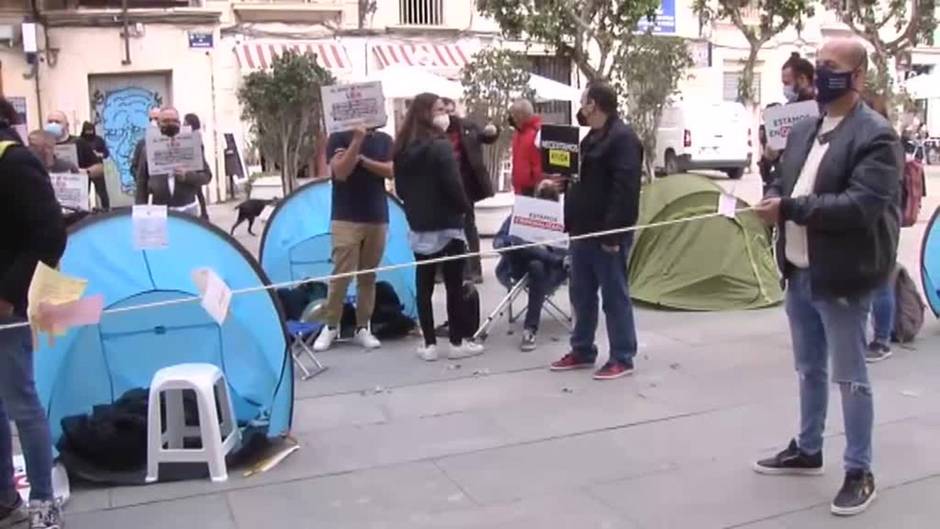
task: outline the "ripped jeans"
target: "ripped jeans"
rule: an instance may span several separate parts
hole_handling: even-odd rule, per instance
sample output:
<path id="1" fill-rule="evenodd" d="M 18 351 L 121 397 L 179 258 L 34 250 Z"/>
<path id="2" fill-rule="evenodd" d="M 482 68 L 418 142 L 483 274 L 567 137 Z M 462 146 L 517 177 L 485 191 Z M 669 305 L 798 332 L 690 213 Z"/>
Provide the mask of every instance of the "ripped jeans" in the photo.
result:
<path id="1" fill-rule="evenodd" d="M 844 455 L 845 470 L 870 470 L 872 456 L 873 396 L 865 362 L 866 328 L 872 297 L 871 293 L 851 298 L 812 298 L 809 271 L 797 270 L 789 278 L 786 299 L 786 311 L 789 319 L 796 367 L 799 377 L 801 420 L 800 432 L 797 442 L 802 451 L 813 454 L 822 450 L 829 395 L 829 374 L 830 356 L 832 369 L 831 380 L 840 386 L 847 446 Z"/>

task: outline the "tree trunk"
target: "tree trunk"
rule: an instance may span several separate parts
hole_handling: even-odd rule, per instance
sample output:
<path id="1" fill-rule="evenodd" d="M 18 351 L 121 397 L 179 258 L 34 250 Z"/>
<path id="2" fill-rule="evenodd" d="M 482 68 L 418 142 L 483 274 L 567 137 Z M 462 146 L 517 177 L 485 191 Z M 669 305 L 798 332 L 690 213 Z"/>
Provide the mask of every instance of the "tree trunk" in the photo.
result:
<path id="1" fill-rule="evenodd" d="M 754 71 L 759 53 L 763 43 L 758 41 L 752 41 L 750 44 L 750 50 L 745 63 L 738 89 L 741 101 L 749 108 L 753 106 L 756 102 L 754 82 Z"/>
<path id="2" fill-rule="evenodd" d="M 872 61 L 875 67 L 876 72 L 875 87 L 879 93 L 887 97 L 891 98 L 890 88 L 891 76 L 889 70 L 889 60 L 886 52 L 880 43 L 873 43 L 875 50 L 872 54 Z"/>

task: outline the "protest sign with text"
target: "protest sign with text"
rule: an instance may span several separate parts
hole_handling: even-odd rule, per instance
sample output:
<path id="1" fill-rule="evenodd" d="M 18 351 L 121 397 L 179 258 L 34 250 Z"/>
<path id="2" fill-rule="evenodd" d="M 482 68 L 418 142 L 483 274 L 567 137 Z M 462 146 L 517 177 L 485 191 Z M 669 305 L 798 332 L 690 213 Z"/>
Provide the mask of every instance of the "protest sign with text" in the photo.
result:
<path id="1" fill-rule="evenodd" d="M 562 202 L 532 198 L 527 196 L 517 195 L 514 203 L 509 233 L 526 241 L 534 243 L 550 241 L 557 241 L 565 238 L 563 208 Z M 568 243 L 565 239 L 558 242 L 553 242 L 552 246 L 567 248 Z"/>
<path id="2" fill-rule="evenodd" d="M 543 125 L 540 132 L 540 146 L 542 153 L 543 172 L 550 174 L 559 174 L 567 176 L 573 176 L 579 172 L 580 132 L 578 127 L 555 125 Z"/>
<path id="3" fill-rule="evenodd" d="M 328 135 L 352 129 L 359 126 L 370 128 L 386 126 L 387 118 L 381 82 L 376 81 L 341 85 L 323 86 L 321 90 L 325 122 Z"/>
<path id="4" fill-rule="evenodd" d="M 181 130 L 176 136 L 170 137 L 163 135 L 156 127 L 149 127 L 146 134 L 146 147 L 148 170 L 150 175 L 165 175 L 172 174 L 175 169 L 185 172 L 193 172 L 203 170 L 204 166 L 202 152 L 202 138 L 199 132 L 186 129 Z"/>
<path id="5" fill-rule="evenodd" d="M 89 209 L 89 182 L 87 173 L 82 172 L 78 173 L 50 173 L 49 175 L 54 191 L 56 197 L 62 207 L 74 210 L 80 210 L 84 211 Z"/>
<path id="6" fill-rule="evenodd" d="M 819 107 L 816 101 L 803 102 L 769 108 L 764 111 L 764 120 L 768 147 L 778 151 L 783 150 L 786 146 L 787 137 L 792 126 L 802 120 L 809 118 L 815 118 L 819 116 Z"/>
<path id="7" fill-rule="evenodd" d="M 66 163 L 70 166 L 76 168 L 80 167 L 77 146 L 75 143 L 63 143 L 61 144 L 57 144 L 54 149 L 54 155 L 56 159 Z"/>

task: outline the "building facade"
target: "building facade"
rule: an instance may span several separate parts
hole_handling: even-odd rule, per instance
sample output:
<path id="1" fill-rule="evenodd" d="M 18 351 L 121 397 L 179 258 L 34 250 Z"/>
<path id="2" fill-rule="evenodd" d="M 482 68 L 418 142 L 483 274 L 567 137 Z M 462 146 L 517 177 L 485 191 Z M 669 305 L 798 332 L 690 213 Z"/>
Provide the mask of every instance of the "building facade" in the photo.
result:
<path id="1" fill-rule="evenodd" d="M 182 113 L 193 112 L 201 117 L 207 158 L 216 177 L 209 187 L 210 200 L 222 200 L 231 196 L 232 181 L 228 176 L 251 149 L 236 94 L 243 74 L 268 67 L 273 57 L 287 49 L 315 51 L 321 64 L 342 81 L 364 79 L 395 65 L 419 67 L 454 79 L 478 49 L 499 43 L 499 26 L 478 13 L 472 0 L 0 0 L 0 77 L 3 94 L 12 99 L 25 116 L 29 129 L 38 128 L 50 110 L 62 110 L 69 116 L 75 133 L 84 120 L 95 123 L 114 154 L 113 170 L 118 172 L 126 195 L 115 202 L 129 203 L 129 154 L 147 126 L 147 110 L 155 105 L 174 105 Z M 736 99 L 738 79 L 749 48 L 735 27 L 721 21 L 703 28 L 692 10 L 692 0 L 663 0 L 657 33 L 690 38 L 697 66 L 681 87 L 682 96 L 713 99 Z M 849 32 L 831 13 L 821 12 L 798 35 L 793 29 L 778 37 L 760 52 L 756 75 L 760 104 L 782 100 L 778 70 L 793 50 L 810 56 L 825 37 Z M 584 82 L 575 67 L 530 45 L 532 72 L 580 87 Z M 915 49 L 910 62 L 928 67 L 940 61 L 940 49 Z M 553 121 L 570 121 L 572 109 L 568 103 L 544 105 L 540 110 L 551 115 Z M 41 23 L 23 26 L 27 20 Z"/>

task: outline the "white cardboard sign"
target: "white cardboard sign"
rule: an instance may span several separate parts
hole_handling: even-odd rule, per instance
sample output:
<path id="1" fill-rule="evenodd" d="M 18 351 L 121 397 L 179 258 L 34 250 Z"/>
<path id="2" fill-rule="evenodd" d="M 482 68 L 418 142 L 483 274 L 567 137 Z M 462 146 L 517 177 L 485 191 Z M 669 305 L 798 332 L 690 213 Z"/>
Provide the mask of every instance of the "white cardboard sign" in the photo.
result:
<path id="1" fill-rule="evenodd" d="M 135 250 L 149 250 L 164 249 L 168 247 L 167 207 L 163 205 L 134 205 L 132 211 L 133 238 Z"/>
<path id="2" fill-rule="evenodd" d="M 54 149 L 54 155 L 56 159 L 63 161 L 74 167 L 80 167 L 77 146 L 74 142 L 57 144 Z"/>
<path id="3" fill-rule="evenodd" d="M 148 127 L 146 134 L 146 150 L 149 175 L 170 175 L 175 169 L 185 172 L 192 172 L 204 169 L 202 153 L 202 138 L 199 132 L 184 128 L 173 138 L 163 135 L 157 127 Z"/>
<path id="4" fill-rule="evenodd" d="M 534 243 L 566 239 L 564 228 L 563 203 L 517 195 L 514 203 L 509 233 L 526 241 Z M 567 248 L 568 240 L 552 243 L 555 247 Z"/>
<path id="5" fill-rule="evenodd" d="M 325 86 L 321 90 L 326 126 L 328 134 L 350 130 L 360 125 L 369 128 L 385 126 L 387 119 L 384 96 L 381 81 Z"/>
<path id="6" fill-rule="evenodd" d="M 719 195 L 718 208 L 718 213 L 728 218 L 734 219 L 736 215 L 737 201 L 736 197 L 727 193 L 722 193 Z"/>
<path id="7" fill-rule="evenodd" d="M 779 152 L 785 148 L 790 129 L 796 123 L 804 119 L 819 117 L 819 107 L 817 101 L 805 101 L 803 102 L 769 108 L 764 111 L 764 121 L 768 147 Z"/>
<path id="8" fill-rule="evenodd" d="M 87 173 L 81 172 L 79 173 L 50 173 L 49 176 L 57 199 L 62 207 L 77 210 L 89 210 L 89 182 Z"/>
<path id="9" fill-rule="evenodd" d="M 193 280 L 200 292 L 201 298 L 201 304 L 210 316 L 221 326 L 227 317 L 232 297 L 232 292 L 228 285 L 221 279 L 215 271 L 210 268 L 201 268 L 194 271 L 192 275 Z"/>

